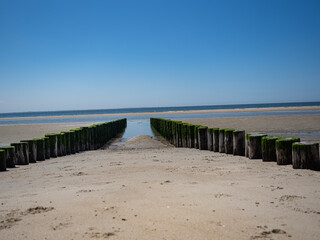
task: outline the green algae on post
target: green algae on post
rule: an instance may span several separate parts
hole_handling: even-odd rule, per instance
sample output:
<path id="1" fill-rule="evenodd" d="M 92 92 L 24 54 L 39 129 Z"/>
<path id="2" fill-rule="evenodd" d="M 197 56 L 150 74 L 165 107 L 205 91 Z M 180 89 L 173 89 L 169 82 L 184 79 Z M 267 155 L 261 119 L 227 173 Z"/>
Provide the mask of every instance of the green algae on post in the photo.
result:
<path id="1" fill-rule="evenodd" d="M 219 152 L 219 128 L 213 128 L 213 151 L 215 152 Z"/>
<path id="2" fill-rule="evenodd" d="M 311 142 L 312 143 L 302 142 L 296 142 L 292 144 L 292 164 L 294 169 L 310 169 L 318 171 L 320 170 L 319 151 L 319 143 L 315 143 Z"/>
<path id="3" fill-rule="evenodd" d="M 247 134 L 248 158 L 251 159 L 262 159 L 262 154 L 261 145 L 262 137 L 266 136 L 266 134 L 259 133 L 257 134 Z"/>
<path id="4" fill-rule="evenodd" d="M 56 158 L 58 154 L 57 153 L 57 134 L 53 133 L 49 134 L 47 134 L 44 136 L 49 138 L 50 148 L 50 157 L 52 158 Z"/>
<path id="5" fill-rule="evenodd" d="M 300 138 L 296 137 L 293 137 L 289 138 L 280 138 L 277 140 L 276 141 L 276 146 L 277 164 L 280 165 L 285 165 L 292 164 L 292 144 L 295 142 L 300 142 Z"/>
<path id="6" fill-rule="evenodd" d="M 35 140 L 37 147 L 37 161 L 44 161 L 45 159 L 45 148 L 44 139 L 42 138 L 36 138 L 32 140 Z"/>
<path id="7" fill-rule="evenodd" d="M 276 153 L 276 149 L 275 144 L 278 137 L 272 136 L 264 136 L 262 139 L 261 143 L 262 153 L 262 160 L 265 161 L 272 161 L 276 162 L 277 160 Z"/>
<path id="8" fill-rule="evenodd" d="M 19 142 L 24 142 L 28 143 L 29 155 L 29 163 L 36 163 L 37 157 L 37 150 L 36 141 L 32 140 L 22 140 Z"/>

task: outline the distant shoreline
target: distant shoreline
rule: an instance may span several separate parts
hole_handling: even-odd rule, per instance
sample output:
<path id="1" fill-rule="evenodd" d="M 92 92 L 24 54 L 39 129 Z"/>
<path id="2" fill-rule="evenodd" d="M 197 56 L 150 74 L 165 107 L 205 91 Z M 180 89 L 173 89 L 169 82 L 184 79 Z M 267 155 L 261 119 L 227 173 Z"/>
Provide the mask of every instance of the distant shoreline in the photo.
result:
<path id="1" fill-rule="evenodd" d="M 135 116 L 158 115 L 165 115 L 188 114 L 212 113 L 219 113 L 242 112 L 270 112 L 277 111 L 275 112 L 284 111 L 320 111 L 320 106 L 304 106 L 302 107 L 276 107 L 254 108 L 248 108 L 226 109 L 204 110 L 199 110 L 177 111 L 173 111 L 151 112 L 129 113 L 123 113 L 101 114 L 97 114 L 75 115 L 53 116 L 24 117 L 4 118 L 0 118 L 0 121 L 16 120 L 39 119 L 58 119 L 71 118 L 106 117 L 112 117 L 117 116 L 121 117 L 130 116 Z"/>

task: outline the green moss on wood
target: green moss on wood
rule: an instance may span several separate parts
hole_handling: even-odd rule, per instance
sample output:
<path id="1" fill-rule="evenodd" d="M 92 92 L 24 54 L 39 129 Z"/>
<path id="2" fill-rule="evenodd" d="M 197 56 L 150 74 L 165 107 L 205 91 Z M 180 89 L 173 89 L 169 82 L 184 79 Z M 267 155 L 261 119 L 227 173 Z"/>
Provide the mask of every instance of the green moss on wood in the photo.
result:
<path id="1" fill-rule="evenodd" d="M 276 148 L 277 150 L 282 149 L 290 149 L 292 148 L 292 144 L 295 142 L 299 142 L 300 140 L 301 139 L 297 137 L 293 137 L 287 138 L 281 137 L 280 139 L 279 137 L 277 141 L 276 139 Z"/>
<path id="2" fill-rule="evenodd" d="M 226 128 L 224 129 L 225 133 L 228 132 L 232 132 L 236 129 L 230 128 Z"/>

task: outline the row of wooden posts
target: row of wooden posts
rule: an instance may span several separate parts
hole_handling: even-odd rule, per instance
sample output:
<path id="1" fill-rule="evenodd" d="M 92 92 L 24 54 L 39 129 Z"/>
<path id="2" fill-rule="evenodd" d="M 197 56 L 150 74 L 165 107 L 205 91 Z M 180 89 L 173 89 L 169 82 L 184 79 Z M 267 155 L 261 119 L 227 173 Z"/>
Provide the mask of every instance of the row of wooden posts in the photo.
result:
<path id="1" fill-rule="evenodd" d="M 320 170 L 319 151 L 319 143 L 300 142 L 300 138 L 294 137 L 287 138 L 271 136 L 263 133 L 247 133 L 246 135 L 244 130 L 237 130 L 230 128 L 209 128 L 205 126 L 190 124 L 172 120 L 157 118 L 151 118 L 150 121 L 152 127 L 162 136 L 176 147 L 196 148 L 201 150 L 205 150 L 248 157 L 250 159 L 261 159 L 264 161 L 275 161 L 279 165 L 285 165 L 292 164 L 294 169 L 305 169 Z"/>
<path id="2" fill-rule="evenodd" d="M 4 171 L 8 168 L 13 168 L 17 165 L 26 165 L 30 163 L 35 163 L 38 161 L 43 161 L 46 159 L 73 154 L 83 151 L 99 149 L 103 146 L 112 138 L 123 131 L 126 127 L 127 122 L 126 119 L 122 119 L 114 121 L 73 129 L 59 133 L 47 134 L 42 138 L 37 138 L 30 140 L 22 140 L 16 143 L 11 143 L 11 146 L 0 147 L 0 171 Z"/>

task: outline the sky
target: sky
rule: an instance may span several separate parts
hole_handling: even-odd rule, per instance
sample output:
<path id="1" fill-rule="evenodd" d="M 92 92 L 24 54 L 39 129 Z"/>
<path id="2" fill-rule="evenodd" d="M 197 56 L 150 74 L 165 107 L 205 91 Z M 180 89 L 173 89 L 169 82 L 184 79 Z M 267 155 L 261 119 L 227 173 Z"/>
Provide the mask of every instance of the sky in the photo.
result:
<path id="1" fill-rule="evenodd" d="M 320 1 L 294 0 L 156 0 L 56 0 L 49 1 L 37 0 L 0 0 L 0 112 L 38 111 L 119 108 L 233 104 L 320 101 Z"/>

